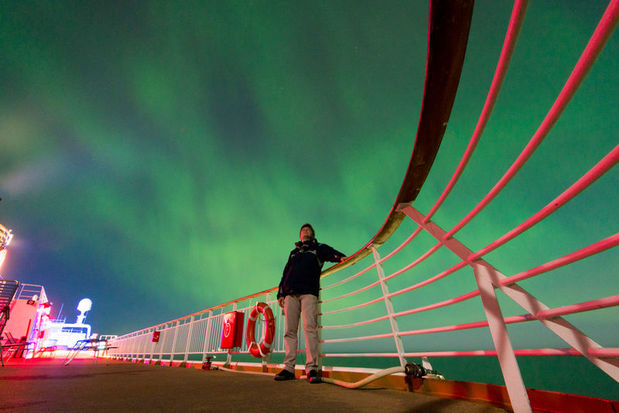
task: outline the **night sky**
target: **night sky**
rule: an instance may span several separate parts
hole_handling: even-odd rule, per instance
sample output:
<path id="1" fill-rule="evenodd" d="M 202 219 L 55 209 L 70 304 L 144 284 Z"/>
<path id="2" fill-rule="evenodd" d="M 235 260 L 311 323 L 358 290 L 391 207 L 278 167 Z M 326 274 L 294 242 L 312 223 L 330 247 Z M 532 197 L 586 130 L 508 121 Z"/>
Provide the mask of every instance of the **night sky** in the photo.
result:
<path id="1" fill-rule="evenodd" d="M 426 58 L 428 5 L 420 1 L 320 1 L 304 2 L 214 1 L 0 1 L 0 222 L 15 233 L 1 276 L 44 286 L 56 312 L 63 303 L 63 315 L 74 320 L 78 300 L 87 296 L 95 302 L 87 320 L 101 334 L 123 334 L 276 286 L 301 224 L 311 221 L 320 240 L 349 255 L 361 248 L 380 228 L 400 188 L 413 146 L 421 105 Z M 535 1 L 530 4 L 514 57 L 494 113 L 468 169 L 434 220 L 445 229 L 453 227 L 489 191 L 534 134 L 567 79 L 607 5 L 604 1 Z M 538 211 L 594 165 L 618 143 L 619 41 L 614 35 L 558 123 L 529 162 L 491 206 L 456 236 L 472 250 L 479 249 Z M 475 127 L 498 60 L 513 3 L 506 1 L 477 1 L 460 88 L 443 143 L 428 180 L 414 206 L 427 213 L 447 183 Z M 508 276 L 558 257 L 617 232 L 618 176 L 616 168 L 541 225 L 486 258 Z M 529 289 L 551 307 L 608 296 L 617 292 L 617 252 L 613 250 L 526 284 Z M 616 346 L 616 309 L 609 309 L 586 321 L 586 331 L 603 345 Z M 428 304 L 473 290 L 469 281 L 446 281 L 430 293 Z M 422 240 L 385 270 L 394 271 L 423 253 L 432 242 Z M 444 262 L 428 267 L 400 283 L 408 285 L 448 268 Z M 409 235 L 413 227 L 407 220 L 388 247 Z"/>

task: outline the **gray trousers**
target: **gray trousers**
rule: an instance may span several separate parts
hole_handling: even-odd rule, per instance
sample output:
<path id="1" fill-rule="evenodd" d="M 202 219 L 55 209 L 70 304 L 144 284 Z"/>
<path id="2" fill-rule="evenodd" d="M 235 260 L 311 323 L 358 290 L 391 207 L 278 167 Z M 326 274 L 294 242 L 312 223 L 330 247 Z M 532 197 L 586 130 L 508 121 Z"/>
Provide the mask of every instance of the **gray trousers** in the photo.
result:
<path id="1" fill-rule="evenodd" d="M 284 361 L 285 369 L 291 372 L 295 371 L 298 343 L 298 333 L 299 321 L 301 314 L 303 317 L 303 329 L 305 338 L 306 358 L 306 372 L 313 370 L 318 370 L 318 358 L 319 338 L 317 322 L 318 315 L 317 306 L 317 297 L 311 294 L 304 294 L 302 295 L 290 295 L 285 297 L 284 312 L 285 312 L 286 330 L 284 337 L 285 349 L 285 356 Z"/>

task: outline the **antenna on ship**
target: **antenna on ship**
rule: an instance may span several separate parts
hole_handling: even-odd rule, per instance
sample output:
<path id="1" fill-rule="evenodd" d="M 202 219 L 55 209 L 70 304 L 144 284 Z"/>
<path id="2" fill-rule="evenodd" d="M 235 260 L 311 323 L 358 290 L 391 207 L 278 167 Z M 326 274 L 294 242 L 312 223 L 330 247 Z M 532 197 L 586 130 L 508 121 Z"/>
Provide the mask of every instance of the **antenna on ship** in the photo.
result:
<path id="1" fill-rule="evenodd" d="M 61 303 L 61 305 L 58 313 L 56 317 L 57 320 L 60 320 L 61 315 L 64 304 L 65 303 Z"/>

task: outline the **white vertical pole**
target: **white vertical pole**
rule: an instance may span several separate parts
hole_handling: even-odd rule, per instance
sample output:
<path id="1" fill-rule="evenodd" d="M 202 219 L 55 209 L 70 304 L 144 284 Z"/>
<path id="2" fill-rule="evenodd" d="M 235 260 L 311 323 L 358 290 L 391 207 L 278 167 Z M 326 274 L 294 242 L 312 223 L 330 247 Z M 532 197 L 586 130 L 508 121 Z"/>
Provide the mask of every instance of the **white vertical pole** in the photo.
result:
<path id="1" fill-rule="evenodd" d="M 140 334 L 140 352 L 142 360 L 146 359 L 145 358 L 145 346 L 146 346 L 143 334 Z"/>
<path id="2" fill-rule="evenodd" d="M 388 297 L 389 293 L 388 287 L 384 279 L 385 277 L 384 271 L 380 263 L 380 256 L 377 249 L 372 245 L 371 247 L 375 261 L 378 275 L 390 323 L 395 342 L 396 347 L 400 363 L 402 367 L 406 366 L 407 362 L 404 356 L 404 349 L 402 341 L 399 335 L 399 329 L 396 321 L 393 315 L 394 311 L 393 305 L 390 298 Z"/>
<path id="3" fill-rule="evenodd" d="M 152 363 L 153 358 L 155 351 L 156 345 L 157 343 L 152 342 L 152 336 L 154 332 L 155 330 L 156 332 L 156 328 L 151 331 L 150 334 L 150 341 L 151 339 L 150 348 L 150 362 Z"/>
<path id="4" fill-rule="evenodd" d="M 322 329 L 320 328 L 322 324 L 321 307 L 321 293 L 319 289 L 319 294 L 317 302 L 317 325 L 318 347 L 317 356 L 318 358 L 317 363 L 318 371 L 321 372 L 323 367 L 322 358 L 321 356 L 322 352 Z"/>
<path id="5" fill-rule="evenodd" d="M 172 363 L 174 359 L 175 349 L 175 345 L 176 343 L 179 326 L 178 325 L 178 320 L 174 322 L 174 336 L 171 349 L 170 362 L 170 366 L 172 366 Z"/>
<path id="6" fill-rule="evenodd" d="M 207 352 L 209 348 L 210 340 L 210 336 L 213 317 L 213 311 L 211 310 L 208 314 L 207 324 L 202 354 L 202 362 L 203 364 L 206 360 Z"/>
<path id="7" fill-rule="evenodd" d="M 232 349 L 229 349 L 227 352 L 226 362 L 225 362 L 224 366 L 229 367 L 232 360 Z M 236 311 L 237 307 L 237 303 L 235 302 L 232 307 L 232 311 Z M 223 318 L 222 316 L 222 320 L 223 322 Z"/>
<path id="8" fill-rule="evenodd" d="M 194 317 L 196 316 L 192 316 L 190 320 L 188 333 L 186 345 L 185 349 L 184 360 L 185 364 L 188 360 L 188 355 L 190 347 L 192 333 L 194 322 Z"/>
<path id="9" fill-rule="evenodd" d="M 274 312 L 274 315 L 277 322 L 276 326 L 277 344 L 276 348 L 278 352 L 283 351 L 283 339 L 285 319 L 283 315 L 283 310 L 277 301 L 277 313 Z"/>
<path id="10" fill-rule="evenodd" d="M 262 358 L 262 371 L 267 373 L 268 369 L 267 365 L 268 361 L 270 361 L 272 353 L 272 347 L 271 350 L 266 356 Z M 265 303 L 267 303 L 267 306 L 270 301 L 271 294 L 267 293 L 265 297 Z M 266 318 L 264 318 L 264 323 L 263 327 L 265 331 L 267 327 Z"/>
<path id="11" fill-rule="evenodd" d="M 163 365 L 163 343 L 165 342 L 165 338 L 164 333 L 164 331 L 166 336 L 168 333 L 169 328 L 164 329 L 166 330 L 158 330 L 161 331 L 161 332 L 159 336 L 159 342 L 157 343 L 159 346 L 159 364 Z"/>

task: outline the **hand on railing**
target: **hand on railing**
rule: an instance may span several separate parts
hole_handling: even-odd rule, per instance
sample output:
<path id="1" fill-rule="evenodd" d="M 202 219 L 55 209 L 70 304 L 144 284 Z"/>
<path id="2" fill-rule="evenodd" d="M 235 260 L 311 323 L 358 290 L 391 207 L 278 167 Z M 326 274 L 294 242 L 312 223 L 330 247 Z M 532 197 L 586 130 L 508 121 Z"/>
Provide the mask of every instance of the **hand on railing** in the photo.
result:
<path id="1" fill-rule="evenodd" d="M 285 297 L 280 297 L 276 300 L 278 301 L 278 305 L 282 308 L 284 315 L 285 313 Z"/>

